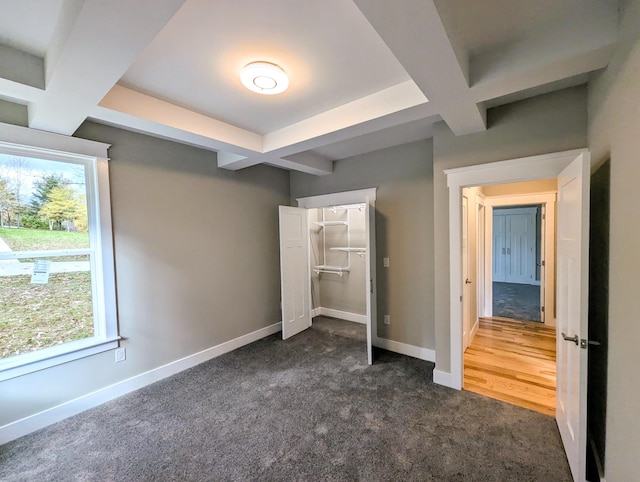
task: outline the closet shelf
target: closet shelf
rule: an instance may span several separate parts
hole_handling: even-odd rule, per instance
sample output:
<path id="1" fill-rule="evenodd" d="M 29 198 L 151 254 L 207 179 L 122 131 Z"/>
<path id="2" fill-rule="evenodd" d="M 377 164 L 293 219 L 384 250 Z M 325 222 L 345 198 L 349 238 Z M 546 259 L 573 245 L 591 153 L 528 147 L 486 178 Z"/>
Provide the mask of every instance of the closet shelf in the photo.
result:
<path id="1" fill-rule="evenodd" d="M 353 252 L 357 254 L 362 257 L 366 252 L 366 248 L 362 247 L 331 247 L 330 250 L 332 251 Z"/>
<path id="2" fill-rule="evenodd" d="M 321 222 L 313 222 L 311 223 L 323 227 L 328 226 L 347 225 L 348 225 L 348 221 L 323 221 Z"/>

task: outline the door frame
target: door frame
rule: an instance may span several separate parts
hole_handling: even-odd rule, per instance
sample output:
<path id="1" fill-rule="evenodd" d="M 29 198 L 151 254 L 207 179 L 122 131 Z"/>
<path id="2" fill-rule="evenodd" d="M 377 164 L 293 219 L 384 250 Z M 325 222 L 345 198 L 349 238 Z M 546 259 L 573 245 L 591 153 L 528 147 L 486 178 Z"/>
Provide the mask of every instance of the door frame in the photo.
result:
<path id="1" fill-rule="evenodd" d="M 437 382 L 458 390 L 462 389 L 463 381 L 463 357 L 461 288 L 462 284 L 461 234 L 461 208 L 462 188 L 468 187 L 517 182 L 556 178 L 572 161 L 581 156 L 590 157 L 587 148 L 559 152 L 444 170 L 449 191 L 450 293 L 449 327 L 450 331 L 450 374 L 436 369 L 439 374 L 436 378 Z"/>
<path id="2" fill-rule="evenodd" d="M 477 286 L 476 284 L 477 316 L 471 334 L 472 341 L 479 328 L 479 318 L 485 315 L 487 310 L 486 299 L 486 275 L 487 265 L 486 260 L 487 238 L 487 217 L 486 196 L 480 192 L 476 192 L 476 217 L 477 221 L 476 230 L 476 238 Z"/>
<path id="3" fill-rule="evenodd" d="M 363 203 L 368 204 L 369 215 L 365 222 L 365 229 L 368 234 L 365 258 L 366 262 L 365 276 L 366 284 L 364 288 L 366 292 L 366 313 L 367 353 L 369 365 L 373 362 L 372 344 L 377 337 L 377 314 L 376 287 L 376 261 L 375 238 L 375 206 L 377 187 L 358 190 L 341 192 L 298 198 L 296 199 L 299 208 L 314 209 L 333 206 Z M 311 299 L 311 292 L 309 288 L 309 299 Z M 310 260 L 310 252 L 307 256 Z"/>
<path id="4" fill-rule="evenodd" d="M 541 291 L 544 290 L 540 301 L 545 305 L 544 323 L 549 326 L 556 326 L 555 313 L 555 222 L 557 192 L 541 192 L 539 193 L 485 197 L 485 222 L 486 228 L 484 257 L 485 261 L 485 278 L 483 282 L 485 286 L 484 311 L 482 316 L 492 316 L 493 292 L 492 288 L 493 258 L 493 209 L 497 207 L 539 204 L 545 207 L 545 216 L 541 223 L 541 228 L 543 235 L 541 241 L 542 245 L 541 259 L 545 261 L 544 273 L 541 277 Z"/>
<path id="5" fill-rule="evenodd" d="M 465 293 L 469 294 L 471 290 L 470 283 L 471 285 L 470 275 L 470 260 L 469 219 L 469 197 L 463 189 L 462 196 L 462 235 L 464 242 L 462 248 L 462 274 L 463 284 L 462 288 L 463 296 L 462 312 L 463 326 L 463 351 L 467 349 L 471 342 L 472 338 L 471 333 L 473 325 L 471 319 L 472 314 L 471 305 L 471 296 L 465 296 Z"/>

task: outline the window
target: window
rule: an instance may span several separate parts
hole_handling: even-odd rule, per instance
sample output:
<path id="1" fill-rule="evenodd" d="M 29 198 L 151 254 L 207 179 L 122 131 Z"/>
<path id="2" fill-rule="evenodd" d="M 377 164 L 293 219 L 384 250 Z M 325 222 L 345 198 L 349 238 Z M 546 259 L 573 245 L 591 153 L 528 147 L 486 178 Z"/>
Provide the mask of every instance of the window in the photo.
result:
<path id="1" fill-rule="evenodd" d="M 107 145 L 89 141 L 0 124 L 0 381 L 117 347 L 118 342 L 107 158 Z"/>

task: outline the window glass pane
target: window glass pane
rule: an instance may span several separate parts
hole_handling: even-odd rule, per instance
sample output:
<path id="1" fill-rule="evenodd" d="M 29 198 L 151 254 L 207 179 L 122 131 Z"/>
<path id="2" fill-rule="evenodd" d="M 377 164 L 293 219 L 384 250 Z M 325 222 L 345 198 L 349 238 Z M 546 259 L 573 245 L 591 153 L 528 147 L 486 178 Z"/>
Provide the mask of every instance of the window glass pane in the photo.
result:
<path id="1" fill-rule="evenodd" d="M 12 155 L 0 154 L 0 228 L 11 229 L 30 230 L 29 234 L 4 232 L 0 235 L 13 251 L 89 248 L 85 165 L 81 164 L 38 159 Z M 54 233 L 70 233 L 66 236 L 58 235 Z"/>
<path id="2" fill-rule="evenodd" d="M 55 161 L 12 155 L 0 154 L 0 359 L 40 349 L 94 336 L 94 318 L 92 296 L 92 275 L 88 254 L 41 257 L 51 250 L 60 251 L 89 248 L 87 204 L 86 167 L 81 163 Z M 18 256 L 24 252 L 36 252 L 28 257 Z"/>
<path id="3" fill-rule="evenodd" d="M 35 260 L 8 260 L 0 261 L 0 359 L 11 356 L 93 336 L 94 330 L 91 277 L 89 256 L 76 256 L 64 258 L 39 258 Z"/>

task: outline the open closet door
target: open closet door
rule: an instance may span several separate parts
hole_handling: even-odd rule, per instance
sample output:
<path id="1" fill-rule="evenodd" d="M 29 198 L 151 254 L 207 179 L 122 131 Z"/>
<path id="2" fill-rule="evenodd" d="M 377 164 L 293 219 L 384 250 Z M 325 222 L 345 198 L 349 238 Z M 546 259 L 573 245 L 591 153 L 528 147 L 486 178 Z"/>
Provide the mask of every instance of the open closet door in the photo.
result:
<path id="1" fill-rule="evenodd" d="M 367 321 L 367 349 L 368 365 L 373 364 L 373 350 L 372 345 L 374 340 L 377 336 L 376 297 L 376 290 L 374 285 L 376 277 L 375 272 L 375 261 L 376 257 L 375 248 L 375 200 L 368 197 L 365 206 L 365 232 L 368 233 L 366 237 L 366 283 L 367 294 L 366 299 Z"/>
<path id="2" fill-rule="evenodd" d="M 556 419 L 574 480 L 579 481 L 585 480 L 586 461 L 586 409 L 588 337 L 588 281 L 589 193 L 590 169 L 588 157 L 583 152 L 558 176 L 557 268 L 557 391 Z"/>
<path id="3" fill-rule="evenodd" d="M 301 332 L 311 326 L 310 297 L 309 249 L 308 251 L 309 235 L 306 209 L 284 206 L 279 206 L 279 213 L 281 288 L 282 318 L 282 337 L 286 339 Z"/>

